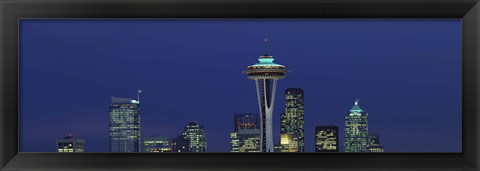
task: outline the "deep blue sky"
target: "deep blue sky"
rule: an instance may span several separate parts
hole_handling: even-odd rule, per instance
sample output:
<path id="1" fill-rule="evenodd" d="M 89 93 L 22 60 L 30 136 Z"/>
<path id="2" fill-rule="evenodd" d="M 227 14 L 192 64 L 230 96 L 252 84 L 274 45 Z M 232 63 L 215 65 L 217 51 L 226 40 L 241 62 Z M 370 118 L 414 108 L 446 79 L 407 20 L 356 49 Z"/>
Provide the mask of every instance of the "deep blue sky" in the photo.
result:
<path id="1" fill-rule="evenodd" d="M 259 113 L 254 82 L 241 73 L 249 65 L 256 63 L 258 56 L 265 52 L 263 40 L 267 35 L 269 41 L 267 52 L 275 57 L 275 62 L 285 65 L 290 71 L 285 79 L 279 81 L 274 116 L 274 143 L 279 141 L 279 116 L 284 110 L 284 90 L 294 86 L 305 90 L 305 147 L 307 151 L 314 151 L 314 127 L 318 125 L 332 125 L 336 122 L 340 128 L 341 149 L 343 150 L 344 117 L 357 98 L 361 107 L 369 113 L 369 132 L 378 132 L 387 152 L 461 152 L 461 19 L 310 19 L 296 20 L 274 19 L 209 19 L 107 20 L 40 20 L 22 19 L 20 23 L 20 130 L 21 136 L 20 143 L 22 152 L 55 152 L 55 139 L 69 134 L 86 139 L 86 152 L 108 152 L 108 121 L 110 96 L 135 98 L 137 88 L 141 88 L 142 132 L 144 136 L 168 136 L 172 138 L 181 133 L 185 124 L 191 120 L 198 120 L 207 130 L 208 152 L 229 151 L 229 133 L 233 128 L 233 113 Z"/>

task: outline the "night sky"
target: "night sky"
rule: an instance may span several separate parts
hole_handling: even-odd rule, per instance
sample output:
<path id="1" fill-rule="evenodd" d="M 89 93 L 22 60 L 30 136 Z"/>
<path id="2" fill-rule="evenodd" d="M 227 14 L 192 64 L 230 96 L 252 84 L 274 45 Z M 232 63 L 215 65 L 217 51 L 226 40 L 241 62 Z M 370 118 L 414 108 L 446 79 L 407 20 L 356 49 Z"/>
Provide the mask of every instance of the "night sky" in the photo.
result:
<path id="1" fill-rule="evenodd" d="M 279 116 L 285 110 L 284 93 L 286 88 L 302 88 L 305 93 L 305 151 L 314 151 L 314 127 L 318 125 L 339 125 L 340 148 L 343 152 L 344 118 L 356 99 L 360 99 L 359 104 L 369 115 L 369 132 L 378 132 L 386 152 L 461 152 L 461 19 L 189 19 L 174 19 L 60 20 L 22 19 L 20 26 L 20 152 L 54 152 L 56 148 L 55 140 L 70 133 L 86 140 L 86 152 L 108 152 L 108 133 L 109 105 L 112 96 L 136 98 L 137 88 L 141 88 L 142 136 L 166 136 L 173 138 L 181 133 L 189 120 L 196 120 L 207 129 L 208 152 L 229 152 L 229 134 L 233 129 L 233 113 L 259 113 L 254 82 L 241 73 L 248 66 L 256 63 L 259 56 L 266 51 L 275 58 L 275 62 L 284 65 L 290 70 L 285 79 L 279 81 L 273 118 L 274 144 L 279 142 Z M 269 40 L 267 49 L 263 41 L 266 36 Z"/>

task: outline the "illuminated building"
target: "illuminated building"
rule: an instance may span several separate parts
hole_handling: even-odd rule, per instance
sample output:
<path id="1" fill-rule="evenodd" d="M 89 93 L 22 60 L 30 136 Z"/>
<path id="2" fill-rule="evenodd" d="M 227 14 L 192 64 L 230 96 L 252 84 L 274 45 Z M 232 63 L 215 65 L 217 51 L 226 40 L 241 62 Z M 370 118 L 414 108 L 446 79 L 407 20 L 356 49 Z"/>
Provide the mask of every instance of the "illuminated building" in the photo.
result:
<path id="1" fill-rule="evenodd" d="M 57 152 L 84 152 L 84 147 L 85 143 L 84 139 L 76 138 L 73 137 L 71 133 L 67 136 L 56 140 L 57 148 Z"/>
<path id="2" fill-rule="evenodd" d="M 259 121 L 258 116 L 257 114 L 234 114 L 234 131 L 237 131 L 243 129 L 259 129 L 259 124 L 258 126 Z"/>
<path id="3" fill-rule="evenodd" d="M 280 144 L 275 147 L 275 152 L 299 152 L 299 149 L 298 144 L 299 146 L 298 139 L 292 134 L 280 134 Z"/>
<path id="4" fill-rule="evenodd" d="M 182 135 L 180 135 L 173 139 L 171 143 L 172 145 L 172 152 L 180 152 L 178 153 L 185 152 L 191 152 L 189 145 L 189 141 Z"/>
<path id="5" fill-rule="evenodd" d="M 371 133 L 369 134 L 368 143 L 368 148 L 367 146 L 368 152 L 384 152 L 384 148 L 380 143 L 380 138 L 379 134 L 375 133 Z"/>
<path id="6" fill-rule="evenodd" d="M 141 138 L 140 115 L 140 103 L 139 99 L 135 100 L 128 98 L 124 98 L 112 97 L 111 102 L 110 109 L 109 138 L 110 136 L 110 152 L 141 152 L 141 143 L 140 136 Z"/>
<path id="7" fill-rule="evenodd" d="M 171 152 L 172 150 L 170 142 L 168 137 L 145 137 L 143 141 L 144 143 L 144 152 Z"/>
<path id="8" fill-rule="evenodd" d="M 302 89 L 298 88 L 288 88 L 285 92 L 285 98 L 286 112 L 282 114 L 280 119 L 281 123 L 280 125 L 281 127 L 280 131 L 282 135 L 285 134 L 291 134 L 287 137 L 291 137 L 291 140 L 297 143 L 296 147 L 298 147 L 296 151 L 290 151 L 292 149 L 290 143 L 285 142 L 280 144 L 284 144 L 290 146 L 289 148 L 289 152 L 304 152 L 304 93 Z"/>
<path id="9" fill-rule="evenodd" d="M 234 114 L 234 132 L 230 133 L 231 142 L 231 152 L 260 152 L 260 137 L 259 120 L 256 114 Z"/>
<path id="10" fill-rule="evenodd" d="M 185 126 L 185 130 L 182 134 L 188 142 L 190 152 L 207 152 L 206 132 L 204 128 L 195 121 L 191 121 Z"/>
<path id="11" fill-rule="evenodd" d="M 345 152 L 367 152 L 368 134 L 368 113 L 362 110 L 358 104 L 358 100 L 356 100 L 353 107 L 351 109 L 346 115 L 345 124 L 345 142 L 344 146 L 345 148 Z"/>
<path id="12" fill-rule="evenodd" d="M 338 140 L 339 142 L 338 133 L 338 126 L 318 126 L 316 127 L 315 128 L 315 152 L 339 152 L 339 147 Z"/>
<path id="13" fill-rule="evenodd" d="M 239 152 L 239 145 L 240 147 L 238 133 L 236 132 L 231 132 L 230 135 L 230 148 L 231 146 L 230 152 Z"/>
<path id="14" fill-rule="evenodd" d="M 260 118 L 261 122 L 260 127 L 261 131 L 260 133 L 261 137 L 260 141 L 261 145 L 260 147 L 260 151 L 265 152 L 274 152 L 273 142 L 272 123 L 272 118 L 274 106 L 275 94 L 277 85 L 277 81 L 284 78 L 284 74 L 287 72 L 284 66 L 277 64 L 273 62 L 274 58 L 266 54 L 258 58 L 259 63 L 249 66 L 245 72 L 250 80 L 255 80 L 259 109 L 261 116 Z"/>

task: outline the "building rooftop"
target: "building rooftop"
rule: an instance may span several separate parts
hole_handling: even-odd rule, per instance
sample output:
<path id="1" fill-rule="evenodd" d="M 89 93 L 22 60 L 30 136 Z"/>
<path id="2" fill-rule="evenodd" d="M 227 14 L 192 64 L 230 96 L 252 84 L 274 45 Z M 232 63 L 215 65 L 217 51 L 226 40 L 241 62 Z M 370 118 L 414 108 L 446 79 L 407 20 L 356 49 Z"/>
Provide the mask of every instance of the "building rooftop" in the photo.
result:
<path id="1" fill-rule="evenodd" d="M 112 97 L 111 102 L 112 103 L 128 104 L 131 103 L 137 104 L 140 102 L 131 98 L 126 98 L 116 97 Z"/>
<path id="2" fill-rule="evenodd" d="M 363 111 L 358 104 L 358 101 L 360 100 L 357 99 L 354 104 L 354 105 L 350 110 L 350 112 L 363 112 Z"/>

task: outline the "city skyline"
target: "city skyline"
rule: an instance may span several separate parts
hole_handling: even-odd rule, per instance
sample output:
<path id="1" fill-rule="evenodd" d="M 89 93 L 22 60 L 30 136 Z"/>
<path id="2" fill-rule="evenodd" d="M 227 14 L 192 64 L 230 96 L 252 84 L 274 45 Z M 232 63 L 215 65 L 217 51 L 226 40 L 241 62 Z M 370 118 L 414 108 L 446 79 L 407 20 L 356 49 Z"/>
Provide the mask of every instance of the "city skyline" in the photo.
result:
<path id="1" fill-rule="evenodd" d="M 206 129 L 196 121 L 189 121 L 185 127 L 183 132 L 171 141 L 169 137 L 161 136 L 141 136 L 140 111 L 140 96 L 141 90 L 137 89 L 137 99 L 121 97 L 112 97 L 110 108 L 110 152 L 145 152 L 149 153 L 170 152 L 207 152 Z M 269 152 L 304 152 L 303 147 L 303 103 L 304 91 L 300 88 L 287 88 L 285 91 L 285 102 L 286 112 L 283 113 L 280 122 L 280 139 L 279 143 L 275 145 L 274 150 Z M 261 134 L 259 114 L 239 114 L 235 113 L 233 125 L 234 131 L 230 133 L 230 152 L 267 152 L 262 150 L 261 141 Z M 338 126 L 331 126 L 317 125 L 315 128 L 315 152 L 339 152 Z M 384 152 L 384 147 L 380 143 L 379 134 L 375 132 L 370 134 L 367 129 L 363 134 L 363 130 L 352 132 L 360 132 L 359 135 L 365 134 L 367 136 L 360 136 L 360 140 L 348 140 L 352 135 L 351 131 L 345 131 L 346 145 L 350 143 L 358 143 L 353 145 L 354 150 L 347 148 L 345 152 Z M 85 140 L 81 138 L 73 138 L 73 134 L 69 133 L 66 137 L 57 139 L 57 152 L 89 152 L 84 150 Z M 349 130 L 351 125 L 356 129 L 363 127 L 367 128 L 368 122 L 360 120 L 352 122 L 352 116 L 361 116 L 364 114 L 369 115 L 360 108 L 357 99 L 345 118 L 346 125 L 345 130 Z M 359 146 L 364 150 L 357 150 Z"/>
<path id="2" fill-rule="evenodd" d="M 381 19 L 327 20 L 105 20 L 20 20 L 20 27 L 20 127 L 20 151 L 55 151 L 54 140 L 70 132 L 87 140 L 87 150 L 94 152 L 108 152 L 108 118 L 110 97 L 136 97 L 134 90 L 140 88 L 145 92 L 142 96 L 142 136 L 166 136 L 174 138 L 184 130 L 181 126 L 190 120 L 198 120 L 207 130 L 209 152 L 230 151 L 229 137 L 232 127 L 231 123 L 233 113 L 257 113 L 258 107 L 255 87 L 241 72 L 248 65 L 253 65 L 258 56 L 264 54 L 263 37 L 269 37 L 268 53 L 291 70 L 278 86 L 278 91 L 291 87 L 301 87 L 305 92 L 305 151 L 314 151 L 314 125 L 331 125 L 337 121 L 340 128 L 344 127 L 342 120 L 355 99 L 360 98 L 362 106 L 368 106 L 370 128 L 381 134 L 381 144 L 386 144 L 387 152 L 452 152 L 461 150 L 460 94 L 461 72 L 460 19 L 401 19 L 397 20 Z M 273 143 L 280 142 L 280 114 L 285 111 L 284 99 L 281 94 L 276 99 L 272 121 L 273 125 Z M 62 130 L 49 127 L 53 123 Z"/>

